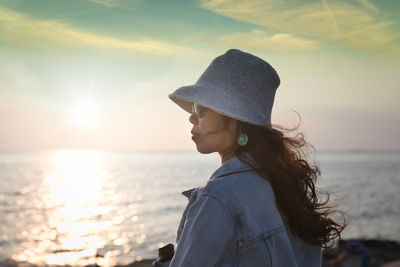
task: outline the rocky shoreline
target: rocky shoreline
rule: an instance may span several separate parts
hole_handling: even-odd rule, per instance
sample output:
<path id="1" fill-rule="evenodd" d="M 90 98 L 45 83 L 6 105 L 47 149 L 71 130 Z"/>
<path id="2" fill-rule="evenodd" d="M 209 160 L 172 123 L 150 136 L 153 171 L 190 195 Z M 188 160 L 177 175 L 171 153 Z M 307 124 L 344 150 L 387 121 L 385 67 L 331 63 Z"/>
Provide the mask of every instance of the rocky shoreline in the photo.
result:
<path id="1" fill-rule="evenodd" d="M 368 266 L 373 267 L 400 267 L 400 245 L 398 242 L 386 240 L 366 239 L 354 239 L 352 240 L 346 240 L 344 241 L 352 241 L 360 244 L 368 249 L 369 253 L 369 262 Z M 361 266 L 362 259 L 362 255 L 358 253 L 348 253 L 347 258 L 339 264 L 335 263 L 335 261 L 343 250 L 336 248 L 331 249 L 323 251 L 323 262 L 322 266 L 327 267 L 341 266 L 344 267 L 356 267 Z"/>
<path id="2" fill-rule="evenodd" d="M 367 247 L 370 253 L 370 261 L 368 266 L 373 267 L 400 267 L 400 245 L 398 242 L 386 240 L 364 239 L 358 239 L 356 240 L 345 240 L 348 241 L 353 241 L 358 242 Z M 349 253 L 345 259 L 339 263 L 335 262 L 341 251 L 336 248 L 323 251 L 323 260 L 322 267 L 329 267 L 339 266 L 346 267 L 356 267 L 361 266 L 362 256 L 355 253 Z M 40 266 L 27 262 L 18 262 L 11 259 L 0 261 L 0 267 L 38 267 Z M 140 261 L 135 261 L 126 265 L 117 265 L 114 267 L 151 267 L 151 263 L 156 259 L 144 259 Z M 44 266 L 59 267 L 66 267 L 70 265 L 46 265 Z M 99 265 L 88 265 L 84 267 L 96 267 Z"/>

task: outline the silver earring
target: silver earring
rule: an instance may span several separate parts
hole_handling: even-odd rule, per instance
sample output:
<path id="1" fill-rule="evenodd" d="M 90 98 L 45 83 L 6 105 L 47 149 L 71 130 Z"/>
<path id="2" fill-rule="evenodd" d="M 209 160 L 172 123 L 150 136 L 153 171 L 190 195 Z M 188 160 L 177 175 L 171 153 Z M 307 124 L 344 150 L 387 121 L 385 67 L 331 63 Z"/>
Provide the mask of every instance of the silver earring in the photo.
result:
<path id="1" fill-rule="evenodd" d="M 243 133 L 241 129 L 239 130 L 240 132 L 239 136 L 237 140 L 237 141 L 240 146 L 242 146 L 246 145 L 248 141 L 248 137 L 247 134 Z"/>

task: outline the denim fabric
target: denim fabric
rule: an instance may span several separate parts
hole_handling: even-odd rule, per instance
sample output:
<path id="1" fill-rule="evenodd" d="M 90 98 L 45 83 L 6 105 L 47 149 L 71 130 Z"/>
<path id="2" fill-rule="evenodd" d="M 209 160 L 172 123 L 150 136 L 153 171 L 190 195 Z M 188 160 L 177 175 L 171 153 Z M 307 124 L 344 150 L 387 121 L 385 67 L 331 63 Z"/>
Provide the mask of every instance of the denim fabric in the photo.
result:
<path id="1" fill-rule="evenodd" d="M 186 191 L 182 193 L 189 198 L 189 202 L 184 211 L 177 233 L 177 247 L 172 261 L 158 266 L 185 267 L 197 267 L 218 266 L 222 267 L 241 266 L 255 267 L 260 266 L 280 266 L 284 267 L 297 266 L 321 266 L 321 247 L 307 244 L 289 231 L 276 205 L 273 191 L 269 183 L 247 165 L 235 157 L 229 160 L 215 171 L 205 186 L 199 187 Z"/>

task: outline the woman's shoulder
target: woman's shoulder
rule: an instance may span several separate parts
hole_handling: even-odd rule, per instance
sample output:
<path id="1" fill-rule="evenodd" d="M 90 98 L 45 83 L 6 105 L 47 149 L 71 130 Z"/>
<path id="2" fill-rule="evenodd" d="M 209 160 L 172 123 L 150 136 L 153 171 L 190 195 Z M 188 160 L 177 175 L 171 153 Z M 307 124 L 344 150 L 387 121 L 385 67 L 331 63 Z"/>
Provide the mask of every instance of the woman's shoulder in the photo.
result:
<path id="1" fill-rule="evenodd" d="M 260 237 L 274 233 L 273 229 L 285 229 L 285 226 L 275 201 L 273 191 L 268 181 L 264 180 L 259 174 L 254 171 L 245 172 L 230 174 L 226 176 L 211 180 L 199 191 L 199 197 L 210 197 L 217 200 L 228 209 L 234 220 L 241 229 L 244 240 L 252 240 L 256 237 Z"/>
<path id="2" fill-rule="evenodd" d="M 199 194 L 212 197 L 217 199 L 224 203 L 232 209 L 242 216 L 248 215 L 249 216 L 254 216 L 254 214 L 259 213 L 263 215 L 256 215 L 262 217 L 261 220 L 275 214 L 279 218 L 278 210 L 276 205 L 274 193 L 270 183 L 253 170 L 250 170 L 245 172 L 234 173 L 215 179 L 209 180 L 207 184 L 199 191 Z"/>
<path id="3" fill-rule="evenodd" d="M 250 165 L 236 157 L 234 157 L 225 163 L 214 172 L 205 185 L 196 189 L 196 198 L 206 199 L 207 198 L 213 198 L 230 210 L 231 214 L 243 223 L 251 225 L 254 229 L 265 230 L 265 228 L 269 228 L 282 225 L 282 221 L 275 201 L 275 197 L 271 186 L 267 179 L 262 176 Z"/>
<path id="4" fill-rule="evenodd" d="M 209 194 L 218 195 L 232 200 L 233 201 L 236 199 L 243 201 L 244 199 L 253 200 L 257 200 L 258 198 L 267 199 L 270 201 L 274 199 L 273 190 L 268 180 L 263 177 L 254 170 L 248 170 L 239 172 L 231 173 L 222 177 L 219 177 L 215 179 L 210 179 L 207 183 L 202 189 L 202 194 Z"/>

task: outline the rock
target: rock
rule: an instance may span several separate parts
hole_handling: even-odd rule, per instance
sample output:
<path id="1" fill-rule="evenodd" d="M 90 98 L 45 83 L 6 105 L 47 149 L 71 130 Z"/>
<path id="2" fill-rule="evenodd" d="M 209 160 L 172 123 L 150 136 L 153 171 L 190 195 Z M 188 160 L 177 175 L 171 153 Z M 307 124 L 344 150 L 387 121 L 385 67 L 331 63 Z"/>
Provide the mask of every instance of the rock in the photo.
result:
<path id="1" fill-rule="evenodd" d="M 381 267 L 400 267 L 400 260 L 396 261 L 382 265 Z"/>
<path id="2" fill-rule="evenodd" d="M 0 262 L 0 267 L 36 267 L 38 266 L 27 262 L 19 262 L 9 258 L 10 259 L 8 259 L 1 261 Z"/>
<path id="3" fill-rule="evenodd" d="M 381 266 L 388 266 L 393 267 L 387 264 L 398 264 L 393 266 L 399 266 L 400 256 L 400 244 L 393 241 L 369 239 L 352 239 L 351 241 L 357 241 L 361 243 L 369 249 L 371 256 L 369 264 L 370 267 Z M 346 266 L 356 267 L 361 266 L 361 256 L 356 254 L 350 254 L 346 259 L 342 261 L 340 265 L 334 265 L 333 261 L 339 253 L 336 249 L 330 249 L 328 250 L 324 250 L 323 255 L 323 262 L 322 266 L 326 267 L 335 266 L 348 267 Z M 349 241 L 351 240 L 343 240 L 345 241 Z"/>
<path id="4" fill-rule="evenodd" d="M 136 261 L 135 261 L 127 265 L 117 265 L 114 267 L 150 267 L 152 266 L 152 262 L 156 260 L 154 259 L 142 259 L 144 260 Z"/>

